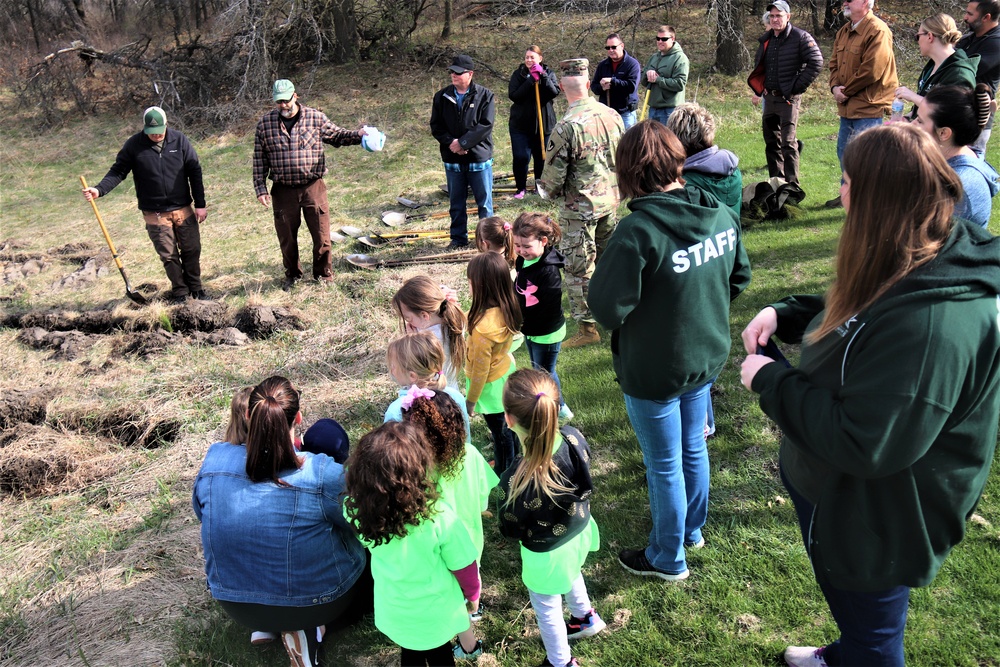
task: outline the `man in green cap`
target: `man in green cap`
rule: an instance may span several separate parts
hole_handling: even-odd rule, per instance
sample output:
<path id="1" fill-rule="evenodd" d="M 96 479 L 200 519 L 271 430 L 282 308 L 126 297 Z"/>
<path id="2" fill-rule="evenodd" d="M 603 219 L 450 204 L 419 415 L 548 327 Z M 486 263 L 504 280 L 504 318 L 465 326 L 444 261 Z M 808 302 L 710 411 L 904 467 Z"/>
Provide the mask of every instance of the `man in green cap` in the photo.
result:
<path id="1" fill-rule="evenodd" d="M 276 108 L 261 117 L 257 125 L 253 157 L 253 183 L 257 199 L 264 206 L 273 205 L 274 224 L 282 256 L 284 271 L 283 289 L 287 291 L 303 276 L 299 255 L 297 236 L 303 216 L 313 241 L 313 277 L 322 285 L 333 283 L 331 253 L 330 224 L 327 190 L 323 178 L 327 171 L 323 144 L 329 144 L 335 147 L 360 144 L 367 131 L 343 129 L 334 124 L 321 111 L 299 104 L 293 83 L 286 79 L 274 81 L 272 95 Z M 271 192 L 267 191 L 266 178 L 272 179 Z"/>
<path id="2" fill-rule="evenodd" d="M 162 262 L 171 284 L 170 300 L 178 302 L 191 298 L 203 300 L 208 298 L 202 286 L 200 267 L 201 242 L 199 225 L 207 218 L 207 212 L 201 166 L 196 152 L 185 135 L 172 128 L 168 132 L 166 114 L 162 108 L 154 106 L 145 110 L 143 118 L 144 129 L 130 137 L 124 144 L 107 174 L 96 186 L 84 189 L 83 194 L 88 201 L 106 195 L 132 173 L 139 208 L 142 212 L 148 234 Z"/>
<path id="3" fill-rule="evenodd" d="M 563 343 L 562 348 L 571 348 L 598 342 L 600 338 L 595 321 L 586 301 L 589 282 L 599 258 L 616 225 L 615 212 L 619 202 L 615 165 L 615 154 L 619 141 L 625 130 L 622 118 L 618 113 L 589 96 L 588 59 L 580 58 L 561 61 L 560 66 L 562 73 L 560 84 L 569 104 L 566 115 L 554 126 L 547 148 L 547 160 L 537 189 L 543 198 L 562 199 L 560 223 L 563 233 L 559 250 L 565 255 L 566 287 L 572 317 L 580 323 L 577 334 Z"/>

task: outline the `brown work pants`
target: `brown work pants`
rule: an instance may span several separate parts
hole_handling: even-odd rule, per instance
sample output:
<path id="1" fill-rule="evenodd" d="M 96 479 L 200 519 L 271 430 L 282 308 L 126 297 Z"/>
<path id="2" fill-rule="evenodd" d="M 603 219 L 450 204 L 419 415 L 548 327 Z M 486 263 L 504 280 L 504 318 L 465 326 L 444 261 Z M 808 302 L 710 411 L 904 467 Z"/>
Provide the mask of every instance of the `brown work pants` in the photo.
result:
<path id="1" fill-rule="evenodd" d="M 180 298 L 202 290 L 200 267 L 201 244 L 200 237 L 200 226 L 196 219 L 194 209 L 190 206 L 168 212 L 158 212 L 142 211 L 147 233 L 163 265 L 171 284 L 173 297 Z"/>
<path id="2" fill-rule="evenodd" d="M 321 178 L 306 185 L 295 187 L 274 183 L 271 190 L 274 224 L 280 247 L 286 279 L 297 280 L 303 276 L 299 255 L 297 236 L 303 216 L 313 241 L 313 277 L 317 279 L 332 276 L 330 227 L 329 211 L 326 186 Z"/>
<path id="3" fill-rule="evenodd" d="M 765 145 L 765 154 L 770 177 L 780 177 L 791 183 L 799 183 L 799 154 L 796 129 L 800 108 L 800 96 L 794 96 L 787 101 L 783 96 L 766 93 L 763 98 L 762 127 Z"/>

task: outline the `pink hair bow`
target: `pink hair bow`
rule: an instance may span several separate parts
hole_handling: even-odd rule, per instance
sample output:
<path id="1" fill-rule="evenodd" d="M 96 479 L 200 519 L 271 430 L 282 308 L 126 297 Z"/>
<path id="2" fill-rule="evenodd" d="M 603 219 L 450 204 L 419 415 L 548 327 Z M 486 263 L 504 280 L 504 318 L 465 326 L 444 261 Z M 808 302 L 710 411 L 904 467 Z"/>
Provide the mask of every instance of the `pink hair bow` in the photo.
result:
<path id="1" fill-rule="evenodd" d="M 509 222 L 504 222 L 502 228 L 505 231 L 509 231 L 511 230 L 511 226 Z"/>
<path id="2" fill-rule="evenodd" d="M 413 402 L 419 398 L 431 398 L 435 395 L 435 391 L 425 388 L 420 388 L 415 385 L 411 385 L 406 394 L 401 401 L 402 409 L 407 410 L 411 409 Z"/>

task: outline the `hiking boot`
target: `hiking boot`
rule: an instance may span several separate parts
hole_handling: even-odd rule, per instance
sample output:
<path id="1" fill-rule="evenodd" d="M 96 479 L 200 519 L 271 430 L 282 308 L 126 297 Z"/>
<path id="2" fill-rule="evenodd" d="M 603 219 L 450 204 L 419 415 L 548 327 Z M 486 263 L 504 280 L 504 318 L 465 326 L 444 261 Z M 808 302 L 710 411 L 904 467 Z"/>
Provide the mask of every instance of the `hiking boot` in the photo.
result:
<path id="1" fill-rule="evenodd" d="M 825 647 L 818 648 L 814 647 L 789 646 L 784 653 L 784 658 L 789 667 L 829 667 L 823 656 L 825 651 Z"/>
<path id="2" fill-rule="evenodd" d="M 827 201 L 824 205 L 825 208 L 832 209 L 842 208 L 843 207 L 840 195 L 835 198 Z"/>
<path id="3" fill-rule="evenodd" d="M 589 637 L 597 634 L 606 628 L 606 624 L 600 617 L 595 610 L 591 609 L 584 618 L 578 618 L 572 615 L 566 624 L 567 635 L 567 639 L 571 641 L 577 639 Z"/>
<path id="4" fill-rule="evenodd" d="M 210 298 L 204 290 L 198 290 L 191 292 L 191 298 L 195 300 L 206 301 L 210 300 Z"/>
<path id="5" fill-rule="evenodd" d="M 469 247 L 469 240 L 452 239 L 446 247 L 446 250 L 460 250 L 465 249 Z"/>
<path id="6" fill-rule="evenodd" d="M 289 278 L 285 277 L 282 282 L 281 289 L 286 292 L 290 292 L 296 283 L 298 279 L 296 278 Z"/>
<path id="7" fill-rule="evenodd" d="M 653 576 L 658 577 L 666 581 L 679 581 L 688 578 L 690 573 L 688 569 L 675 574 L 662 571 L 652 566 L 645 554 L 645 549 L 637 550 L 624 550 L 619 553 L 619 561 L 623 568 L 634 574 L 642 576 Z"/>
<path id="8" fill-rule="evenodd" d="M 574 348 L 600 342 L 600 337 L 596 323 L 590 322 L 581 322 L 577 333 L 572 337 L 562 343 L 561 349 Z"/>
<path id="9" fill-rule="evenodd" d="M 453 648 L 453 655 L 456 659 L 473 660 L 475 659 L 483 653 L 483 644 L 481 640 L 477 640 L 476 644 L 473 650 L 468 652 L 462 647 L 460 639 Z"/>

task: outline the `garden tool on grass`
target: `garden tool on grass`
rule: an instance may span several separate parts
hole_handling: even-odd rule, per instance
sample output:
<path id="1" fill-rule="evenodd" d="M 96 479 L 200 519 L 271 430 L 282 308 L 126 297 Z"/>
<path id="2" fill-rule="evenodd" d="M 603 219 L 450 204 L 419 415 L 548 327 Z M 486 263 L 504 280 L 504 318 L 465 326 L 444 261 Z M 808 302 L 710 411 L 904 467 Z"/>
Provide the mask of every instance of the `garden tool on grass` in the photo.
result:
<path id="1" fill-rule="evenodd" d="M 132 288 L 123 265 L 97 207 L 95 199 L 91 199 L 90 202 L 98 222 L 116 265 L 125 283 L 126 291 L 126 297 L 138 305 L 148 305 L 148 300 L 143 296 Z M 84 189 L 88 188 L 85 178 L 82 174 L 79 178 Z"/>

